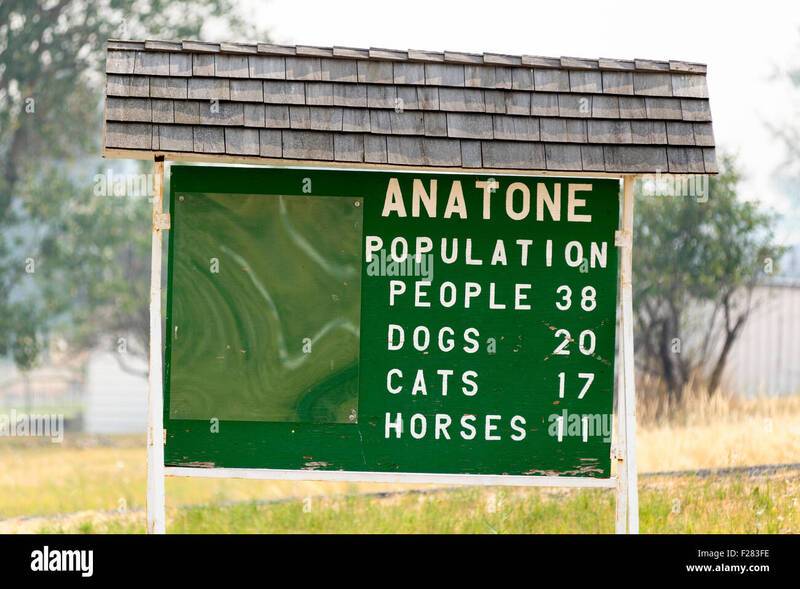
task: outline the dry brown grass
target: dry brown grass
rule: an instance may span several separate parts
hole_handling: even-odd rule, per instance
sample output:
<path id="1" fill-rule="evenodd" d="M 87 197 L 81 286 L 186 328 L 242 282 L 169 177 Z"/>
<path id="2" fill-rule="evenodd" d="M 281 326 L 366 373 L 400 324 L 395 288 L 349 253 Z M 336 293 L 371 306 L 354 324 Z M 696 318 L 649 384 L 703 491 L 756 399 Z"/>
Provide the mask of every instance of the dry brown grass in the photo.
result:
<path id="1" fill-rule="evenodd" d="M 800 462 L 800 395 L 744 398 L 721 391 L 712 397 L 702 388 L 687 387 L 679 402 L 662 393 L 640 386 L 637 404 L 639 431 L 638 457 L 642 472 L 654 471 L 699 469 Z"/>

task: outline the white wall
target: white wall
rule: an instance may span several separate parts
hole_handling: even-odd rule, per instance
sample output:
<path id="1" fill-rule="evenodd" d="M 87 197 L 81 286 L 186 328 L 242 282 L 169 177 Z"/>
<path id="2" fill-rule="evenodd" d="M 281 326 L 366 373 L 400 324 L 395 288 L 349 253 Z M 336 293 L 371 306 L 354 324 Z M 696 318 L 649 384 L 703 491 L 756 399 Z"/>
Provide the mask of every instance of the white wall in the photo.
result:
<path id="1" fill-rule="evenodd" d="M 146 433 L 147 395 L 147 377 L 133 375 L 123 370 L 112 353 L 96 351 L 92 353 L 88 361 L 86 387 L 84 422 L 84 430 L 89 433 L 102 434 Z M 147 363 L 145 359 L 137 359 L 128 357 L 125 362 L 137 370 L 146 371 Z"/>
<path id="2" fill-rule="evenodd" d="M 755 289 L 754 298 L 758 303 L 732 350 L 726 371 L 724 385 L 734 392 L 750 395 L 759 394 L 788 394 L 800 392 L 800 286 L 762 286 Z"/>

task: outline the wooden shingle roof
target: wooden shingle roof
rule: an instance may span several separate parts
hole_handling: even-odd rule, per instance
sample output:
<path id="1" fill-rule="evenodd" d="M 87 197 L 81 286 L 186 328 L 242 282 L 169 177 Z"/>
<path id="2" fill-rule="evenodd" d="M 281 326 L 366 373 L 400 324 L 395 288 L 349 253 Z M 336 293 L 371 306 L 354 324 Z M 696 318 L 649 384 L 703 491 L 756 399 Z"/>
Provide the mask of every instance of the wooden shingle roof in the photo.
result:
<path id="1" fill-rule="evenodd" d="M 405 166 L 611 173 L 671 172 L 676 173 L 717 173 L 705 65 L 676 61 L 558 58 L 441 52 L 220 43 L 108 41 L 104 152 L 108 156 L 149 157 L 162 153 L 177 158 L 293 160 Z"/>

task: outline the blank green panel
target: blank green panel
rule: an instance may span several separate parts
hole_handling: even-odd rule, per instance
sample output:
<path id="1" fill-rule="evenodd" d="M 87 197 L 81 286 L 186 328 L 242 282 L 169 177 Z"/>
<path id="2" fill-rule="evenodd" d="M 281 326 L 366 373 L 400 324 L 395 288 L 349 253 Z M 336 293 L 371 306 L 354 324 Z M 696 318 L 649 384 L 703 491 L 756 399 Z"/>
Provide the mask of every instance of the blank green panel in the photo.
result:
<path id="1" fill-rule="evenodd" d="M 346 197 L 256 195 L 178 192 L 175 207 L 181 230 L 175 233 L 175 248 L 182 254 L 174 260 L 171 339 L 172 359 L 169 414 L 173 419 L 332 423 L 355 423 L 357 417 L 362 216 L 361 199 Z"/>

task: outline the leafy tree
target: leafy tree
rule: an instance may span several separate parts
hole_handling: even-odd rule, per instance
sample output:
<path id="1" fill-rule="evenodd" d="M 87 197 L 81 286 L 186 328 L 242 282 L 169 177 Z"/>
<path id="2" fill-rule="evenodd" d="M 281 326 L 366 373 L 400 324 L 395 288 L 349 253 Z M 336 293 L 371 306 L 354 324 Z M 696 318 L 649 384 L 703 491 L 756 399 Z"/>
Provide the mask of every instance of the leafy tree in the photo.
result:
<path id="1" fill-rule="evenodd" d="M 0 5 L 0 355 L 10 354 L 20 369 L 28 370 L 35 364 L 48 334 L 57 328 L 66 332 L 78 348 L 96 345 L 99 333 L 132 334 L 131 348 L 146 349 L 149 236 L 149 206 L 147 199 L 111 198 L 93 193 L 94 172 L 109 169 L 98 157 L 102 123 L 102 95 L 105 43 L 108 38 L 157 38 L 172 39 L 199 38 L 210 25 L 240 38 L 256 32 L 231 0 L 1 0 Z"/>
<path id="2" fill-rule="evenodd" d="M 731 350 L 754 307 L 753 290 L 765 271 L 769 271 L 784 250 L 774 244 L 772 232 L 773 216 L 759 209 L 757 203 L 741 201 L 736 191 L 740 178 L 733 158 L 723 156 L 720 175 L 710 179 L 708 199 L 685 196 L 653 196 L 638 192 L 634 240 L 634 304 L 637 346 L 641 369 L 660 378 L 673 397 L 679 398 L 691 379 L 704 381 L 712 395 L 717 391 Z"/>

